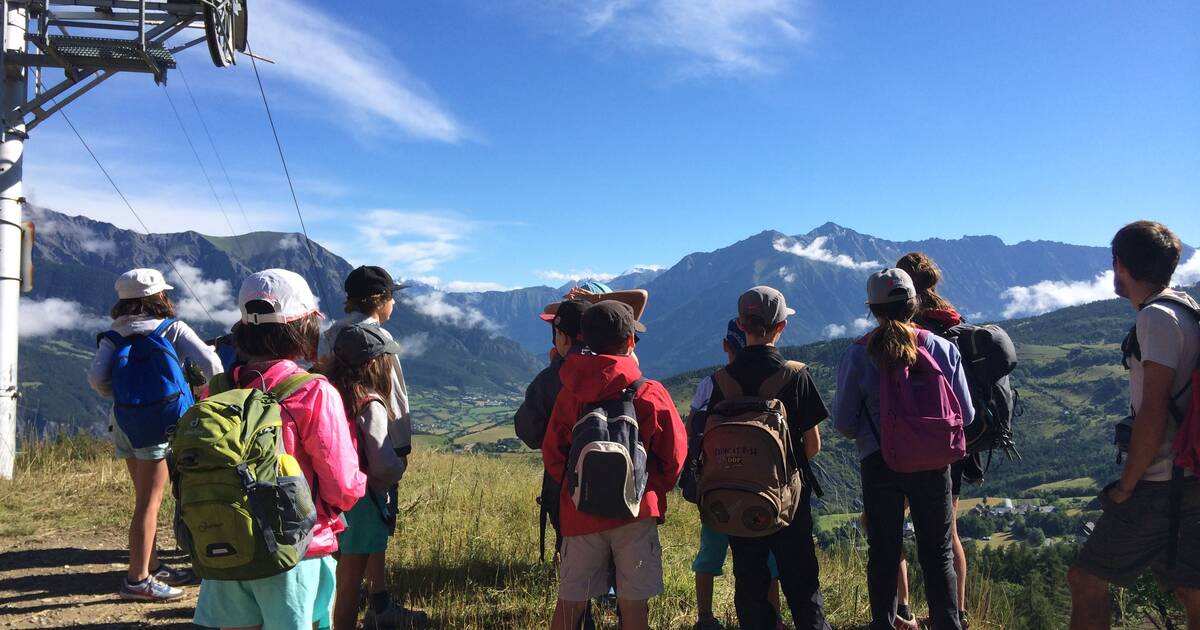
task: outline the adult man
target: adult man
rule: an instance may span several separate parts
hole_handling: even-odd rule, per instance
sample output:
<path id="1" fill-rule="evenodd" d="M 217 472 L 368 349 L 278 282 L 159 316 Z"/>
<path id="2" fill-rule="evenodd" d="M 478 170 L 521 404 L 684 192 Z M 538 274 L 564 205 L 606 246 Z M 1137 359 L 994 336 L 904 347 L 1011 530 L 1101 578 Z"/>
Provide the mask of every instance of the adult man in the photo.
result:
<path id="1" fill-rule="evenodd" d="M 1071 630 L 1093 630 L 1110 628 L 1109 583 L 1130 587 L 1144 570 L 1151 567 L 1160 585 L 1173 592 L 1186 608 L 1190 630 L 1200 629 L 1200 481 L 1176 467 L 1173 444 L 1179 421 L 1188 415 L 1191 396 L 1191 373 L 1200 354 L 1200 329 L 1196 321 L 1197 304 L 1188 296 L 1168 288 L 1182 251 L 1179 239 L 1161 223 L 1141 220 L 1123 227 L 1112 239 L 1115 291 L 1138 309 L 1136 324 L 1124 346 L 1129 369 L 1133 424 L 1121 478 L 1102 492 L 1103 514 L 1068 575 L 1072 598 Z"/>

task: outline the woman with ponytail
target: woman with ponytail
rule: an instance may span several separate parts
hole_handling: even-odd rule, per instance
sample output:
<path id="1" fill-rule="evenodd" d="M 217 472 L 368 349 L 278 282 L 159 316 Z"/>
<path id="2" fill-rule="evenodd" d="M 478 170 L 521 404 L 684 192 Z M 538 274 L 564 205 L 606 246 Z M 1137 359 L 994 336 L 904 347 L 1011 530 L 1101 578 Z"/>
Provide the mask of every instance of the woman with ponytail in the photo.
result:
<path id="1" fill-rule="evenodd" d="M 942 278 L 942 271 L 933 259 L 923 252 L 910 252 L 897 261 L 896 267 L 908 273 L 913 281 L 919 307 L 913 321 L 921 327 L 941 337 L 946 337 L 947 330 L 965 321 L 950 302 L 939 294 L 937 287 Z M 957 590 L 960 609 L 959 615 L 963 628 L 967 629 L 966 592 L 967 562 L 955 520 L 951 523 L 951 538 L 957 582 Z M 952 504 L 956 516 L 965 469 L 969 469 L 969 479 L 973 482 L 982 482 L 982 473 L 976 455 L 969 455 L 951 466 Z M 903 595 L 901 604 L 905 604 L 907 593 L 906 575 L 902 575 L 899 596 Z M 906 574 L 906 564 L 902 559 L 901 564 L 901 574 Z"/>
<path id="2" fill-rule="evenodd" d="M 961 427 L 971 423 L 974 414 L 958 349 L 950 342 L 917 327 L 912 321 L 920 307 L 912 278 L 902 269 L 887 269 L 873 274 L 867 281 L 868 305 L 879 326 L 847 349 L 840 360 L 834 408 L 835 428 L 856 441 L 862 474 L 864 510 L 867 514 L 868 554 L 868 589 L 872 614 L 871 630 L 892 630 L 905 621 L 896 617 L 897 568 L 902 552 L 905 502 L 910 506 L 924 578 L 931 623 L 934 630 L 962 630 L 950 540 L 953 514 L 949 464 L 963 452 Z M 944 409 L 950 445 L 909 442 L 895 444 L 896 436 L 887 434 L 887 424 L 881 423 L 882 375 L 892 379 L 898 373 L 907 379 L 910 375 L 935 376 L 937 383 L 909 381 L 913 389 L 934 384 L 946 395 Z M 940 465 L 901 473 L 892 466 L 916 452 L 931 452 Z M 880 445 L 892 442 L 887 459 Z"/>

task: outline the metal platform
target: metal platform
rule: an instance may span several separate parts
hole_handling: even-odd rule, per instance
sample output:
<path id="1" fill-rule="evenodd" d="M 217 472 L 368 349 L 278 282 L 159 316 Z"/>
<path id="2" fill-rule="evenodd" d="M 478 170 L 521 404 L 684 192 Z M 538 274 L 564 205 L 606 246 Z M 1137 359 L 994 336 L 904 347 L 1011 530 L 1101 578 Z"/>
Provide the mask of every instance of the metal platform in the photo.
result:
<path id="1" fill-rule="evenodd" d="M 46 48 L 47 54 L 62 62 L 62 67 L 71 68 L 102 68 L 115 70 L 161 74 L 163 70 L 176 68 L 175 58 L 165 46 L 148 42 L 144 51 L 140 50 L 136 41 L 124 39 L 71 36 L 48 36 Z"/>

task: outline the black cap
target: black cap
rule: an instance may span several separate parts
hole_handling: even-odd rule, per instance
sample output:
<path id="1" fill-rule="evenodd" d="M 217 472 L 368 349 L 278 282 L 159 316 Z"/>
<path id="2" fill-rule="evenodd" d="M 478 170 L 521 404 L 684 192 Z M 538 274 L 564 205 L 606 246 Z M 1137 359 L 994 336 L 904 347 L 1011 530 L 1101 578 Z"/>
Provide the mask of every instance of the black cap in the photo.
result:
<path id="1" fill-rule="evenodd" d="M 350 325 L 340 331 L 335 340 L 333 352 L 336 358 L 345 363 L 352 366 L 359 366 L 385 354 L 399 354 L 401 350 L 400 345 L 395 341 L 377 324 L 364 324 Z"/>
<path id="2" fill-rule="evenodd" d="M 351 298 L 364 298 L 376 295 L 388 293 L 410 286 L 396 283 L 387 271 L 381 267 L 375 266 L 360 266 L 352 271 L 347 278 L 344 285 L 347 296 Z"/>
<path id="3" fill-rule="evenodd" d="M 581 319 L 581 332 L 584 342 L 591 348 L 607 348 L 615 345 L 640 332 L 645 332 L 646 327 L 636 320 L 633 310 L 628 304 L 614 300 L 605 300 L 590 306 L 584 313 Z"/>
<path id="4" fill-rule="evenodd" d="M 563 300 L 558 304 L 552 313 L 545 313 L 541 314 L 542 319 L 549 322 L 556 328 L 572 339 L 576 338 L 580 335 L 582 315 L 592 306 L 590 302 L 581 299 Z"/>

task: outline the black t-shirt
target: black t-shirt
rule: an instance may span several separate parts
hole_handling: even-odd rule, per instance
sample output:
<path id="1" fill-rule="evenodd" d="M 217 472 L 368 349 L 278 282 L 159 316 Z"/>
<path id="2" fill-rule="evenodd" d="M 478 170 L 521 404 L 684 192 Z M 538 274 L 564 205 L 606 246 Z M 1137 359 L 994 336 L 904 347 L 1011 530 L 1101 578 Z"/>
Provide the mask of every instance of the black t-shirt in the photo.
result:
<path id="1" fill-rule="evenodd" d="M 785 405 L 793 444 L 802 446 L 804 433 L 829 417 L 829 412 L 807 368 L 800 371 L 792 381 L 784 385 L 777 397 Z M 745 395 L 755 395 L 763 382 L 782 368 L 785 360 L 777 347 L 760 345 L 743 348 L 725 369 L 741 386 Z M 725 398 L 714 380 L 714 388 L 709 400 L 709 410 Z M 800 460 L 803 456 L 802 449 L 796 454 Z"/>

